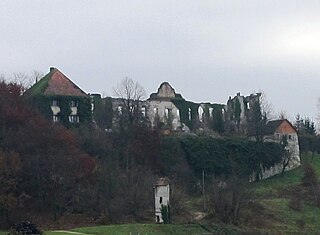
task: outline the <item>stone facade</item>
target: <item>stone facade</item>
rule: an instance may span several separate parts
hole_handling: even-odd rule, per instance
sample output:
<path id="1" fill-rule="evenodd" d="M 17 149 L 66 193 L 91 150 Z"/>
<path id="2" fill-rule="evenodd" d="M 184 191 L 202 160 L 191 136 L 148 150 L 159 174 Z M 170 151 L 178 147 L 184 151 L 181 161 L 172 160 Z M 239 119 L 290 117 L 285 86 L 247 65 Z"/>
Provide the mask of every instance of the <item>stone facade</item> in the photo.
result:
<path id="1" fill-rule="evenodd" d="M 174 90 L 169 83 L 165 82 L 160 85 L 157 93 L 152 93 L 147 101 L 148 105 L 147 114 L 151 123 L 151 126 L 154 127 L 161 123 L 165 126 L 170 128 L 173 130 L 178 130 L 181 126 L 180 116 L 179 109 L 173 104 L 172 100 L 177 98 L 177 96 L 182 98 L 182 96 L 176 94 Z"/>
<path id="2" fill-rule="evenodd" d="M 240 92 L 239 91 L 234 98 L 230 96 L 227 102 L 226 111 L 226 119 L 229 125 L 230 130 L 228 131 L 233 132 L 235 132 L 239 134 L 246 134 L 247 132 L 247 128 L 248 120 L 250 116 L 252 113 L 252 107 L 257 104 L 260 105 L 260 101 L 261 93 L 251 94 L 248 96 L 244 96 L 240 94 Z"/>

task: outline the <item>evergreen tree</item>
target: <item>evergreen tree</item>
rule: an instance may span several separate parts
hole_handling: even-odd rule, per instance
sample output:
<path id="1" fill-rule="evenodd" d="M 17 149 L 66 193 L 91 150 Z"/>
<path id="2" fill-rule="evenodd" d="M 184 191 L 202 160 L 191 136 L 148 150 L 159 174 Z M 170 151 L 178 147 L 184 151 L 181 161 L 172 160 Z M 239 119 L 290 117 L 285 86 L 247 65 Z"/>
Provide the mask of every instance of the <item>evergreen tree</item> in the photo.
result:
<path id="1" fill-rule="evenodd" d="M 212 126 L 213 130 L 219 133 L 219 134 L 223 133 L 225 129 L 224 128 L 224 122 L 221 109 L 217 108 L 216 107 L 213 111 L 213 117 Z"/>
<path id="2" fill-rule="evenodd" d="M 308 135 L 314 135 L 316 134 L 315 125 L 313 121 L 308 117 L 306 118 L 305 118 L 304 122 L 304 126 L 305 134 Z"/>
<path id="3" fill-rule="evenodd" d="M 304 133 L 304 121 L 301 117 L 299 113 L 298 113 L 295 118 L 294 126 L 298 132 L 300 134 Z"/>

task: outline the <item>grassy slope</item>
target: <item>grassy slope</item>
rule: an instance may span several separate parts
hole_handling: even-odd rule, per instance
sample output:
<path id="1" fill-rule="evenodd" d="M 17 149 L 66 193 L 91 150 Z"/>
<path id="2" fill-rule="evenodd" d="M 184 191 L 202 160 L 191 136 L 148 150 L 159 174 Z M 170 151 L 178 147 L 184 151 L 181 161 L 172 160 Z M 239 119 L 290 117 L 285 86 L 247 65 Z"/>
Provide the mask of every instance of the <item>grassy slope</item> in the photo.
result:
<path id="1" fill-rule="evenodd" d="M 254 204 L 246 211 L 250 218 L 246 222 L 246 227 L 272 231 L 272 234 L 292 233 L 303 234 L 310 234 L 313 232 L 320 231 L 320 208 L 313 205 L 306 188 L 301 185 L 301 179 L 303 175 L 302 166 L 292 171 L 286 172 L 284 176 L 276 176 L 266 180 L 253 184 L 252 189 L 255 200 Z M 304 155 L 302 158 L 312 160 L 312 164 L 315 168 L 319 176 L 320 174 L 320 155 L 314 155 L 314 157 Z"/>

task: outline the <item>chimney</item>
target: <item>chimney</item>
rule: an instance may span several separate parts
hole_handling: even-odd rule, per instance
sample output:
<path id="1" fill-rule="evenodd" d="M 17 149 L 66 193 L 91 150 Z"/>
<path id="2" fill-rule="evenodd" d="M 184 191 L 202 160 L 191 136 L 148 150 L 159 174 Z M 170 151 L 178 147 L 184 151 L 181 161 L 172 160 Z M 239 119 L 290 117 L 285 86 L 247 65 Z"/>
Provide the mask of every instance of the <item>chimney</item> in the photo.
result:
<path id="1" fill-rule="evenodd" d="M 50 67 L 50 72 L 52 72 L 55 68 L 54 67 Z"/>

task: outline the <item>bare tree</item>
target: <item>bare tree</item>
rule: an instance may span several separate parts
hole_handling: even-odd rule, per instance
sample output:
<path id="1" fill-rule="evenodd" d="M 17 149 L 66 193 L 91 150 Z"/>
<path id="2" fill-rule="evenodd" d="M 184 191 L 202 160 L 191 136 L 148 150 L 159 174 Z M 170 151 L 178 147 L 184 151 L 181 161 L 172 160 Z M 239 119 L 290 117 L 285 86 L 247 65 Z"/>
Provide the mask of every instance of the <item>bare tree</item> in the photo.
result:
<path id="1" fill-rule="evenodd" d="M 278 119 L 288 119 L 288 115 L 286 111 L 285 110 L 281 110 L 277 116 Z"/>
<path id="2" fill-rule="evenodd" d="M 44 73 L 37 70 L 33 70 L 30 75 L 24 72 L 21 72 L 13 73 L 12 77 L 10 79 L 11 81 L 20 85 L 26 89 L 30 88 L 33 84 L 39 81 L 44 75 Z"/>
<path id="3" fill-rule="evenodd" d="M 264 91 L 260 90 L 259 93 L 261 93 L 261 95 L 259 99 L 261 109 L 261 113 L 266 117 L 267 121 L 274 118 L 274 111 L 271 102 L 269 102 L 266 93 Z"/>
<path id="4" fill-rule="evenodd" d="M 283 176 L 285 171 L 289 164 L 291 160 L 292 156 L 289 151 L 288 148 L 288 142 L 287 137 L 285 134 L 282 138 L 282 139 L 280 143 L 281 147 L 283 151 L 282 164 L 282 169 L 281 176 Z"/>
<path id="5" fill-rule="evenodd" d="M 142 86 L 137 82 L 134 81 L 130 78 L 125 77 L 114 89 L 114 94 L 120 98 L 114 102 L 118 102 L 118 111 L 116 114 L 116 119 L 117 133 L 119 134 L 119 138 L 117 142 L 118 145 L 119 155 L 122 162 L 123 160 L 126 167 L 127 174 L 129 171 L 129 169 L 132 164 L 133 159 L 129 153 L 128 148 L 123 146 L 128 146 L 132 140 L 133 131 L 134 127 L 140 124 L 141 111 L 140 104 L 141 100 L 145 95 L 146 93 Z"/>
<path id="6" fill-rule="evenodd" d="M 145 90 L 144 89 L 138 82 L 134 81 L 130 78 L 126 77 L 115 87 L 114 88 L 114 94 L 121 98 L 128 100 L 141 100 L 146 94 Z"/>
<path id="7" fill-rule="evenodd" d="M 113 89 L 115 95 L 121 98 L 122 108 L 121 112 L 122 116 L 127 117 L 130 125 L 132 125 L 138 118 L 140 111 L 140 107 L 139 107 L 141 99 L 143 99 L 146 95 L 146 93 L 144 89 L 138 82 L 134 81 L 130 78 L 126 77 Z"/>
<path id="8" fill-rule="evenodd" d="M 249 202 L 250 195 L 247 184 L 247 181 L 240 178 L 233 174 L 228 178 L 221 177 L 215 178 L 210 186 L 210 210 L 212 214 L 225 223 L 232 223 L 236 225 L 239 224 L 241 215 L 240 212 L 244 205 Z"/>
<path id="9" fill-rule="evenodd" d="M 31 74 L 31 77 L 32 81 L 37 83 L 40 79 L 44 77 L 44 73 L 40 71 L 36 70 L 33 70 Z"/>

